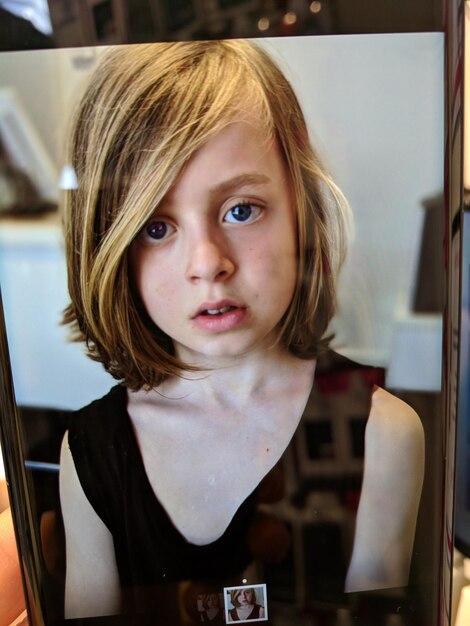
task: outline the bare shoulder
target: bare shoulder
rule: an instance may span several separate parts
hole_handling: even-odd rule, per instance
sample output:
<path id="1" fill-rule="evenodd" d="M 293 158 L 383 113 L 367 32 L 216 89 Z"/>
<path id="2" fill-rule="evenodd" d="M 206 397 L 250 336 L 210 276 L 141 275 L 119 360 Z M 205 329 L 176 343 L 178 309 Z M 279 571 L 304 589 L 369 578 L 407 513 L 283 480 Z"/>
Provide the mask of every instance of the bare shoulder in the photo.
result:
<path id="1" fill-rule="evenodd" d="M 73 482 L 73 476 L 76 475 L 75 468 L 71 452 L 69 447 L 68 438 L 68 431 L 66 431 L 62 440 L 60 458 L 60 482 L 61 488 L 67 485 L 68 487 L 70 482 L 74 483 Z M 64 492 L 65 497 L 68 492 Z"/>
<path id="2" fill-rule="evenodd" d="M 424 447 L 424 432 L 420 418 L 414 409 L 405 402 L 382 388 L 376 387 L 372 396 L 369 418 L 366 429 L 366 446 L 379 446 L 383 452 L 389 449 L 397 453 L 397 445 L 410 452 L 419 450 Z"/>
<path id="3" fill-rule="evenodd" d="M 381 388 L 376 388 L 373 394 L 365 438 L 364 476 L 357 518 L 353 552 L 346 581 L 346 591 L 356 591 L 403 586 L 407 585 L 420 498 L 424 474 L 424 432 L 419 416 L 407 403 Z"/>
<path id="4" fill-rule="evenodd" d="M 60 497 L 66 526 L 66 530 L 73 531 L 74 526 L 81 521 L 92 520 L 97 516 L 85 495 L 78 476 L 73 458 L 68 442 L 68 430 L 64 436 L 61 447 L 60 466 Z M 67 524 L 68 520 L 71 523 Z"/>
<path id="5" fill-rule="evenodd" d="M 425 459 L 425 443 L 423 426 L 417 413 L 407 403 L 381 388 L 376 388 L 372 396 L 371 407 L 365 435 L 365 450 L 364 483 L 372 493 L 382 494 L 380 498 L 390 489 L 399 490 L 403 502 L 407 500 L 418 502 L 423 480 Z"/>
<path id="6" fill-rule="evenodd" d="M 93 509 L 84 492 L 79 479 L 71 451 L 68 442 L 68 430 L 64 436 L 61 447 L 60 468 L 60 497 L 66 533 L 66 539 L 78 537 L 83 545 L 87 545 L 83 539 L 93 537 L 86 537 L 87 533 L 91 535 L 96 534 L 103 536 L 110 536 L 109 531 Z M 66 549 L 69 549 L 69 541 Z"/>
<path id="7" fill-rule="evenodd" d="M 112 536 L 110 532 L 91 506 L 82 488 L 68 443 L 68 432 L 62 441 L 60 468 L 60 496 L 66 539 L 66 578 L 65 613 L 67 618 L 106 615 L 117 613 L 120 605 L 119 590 L 119 583 Z"/>

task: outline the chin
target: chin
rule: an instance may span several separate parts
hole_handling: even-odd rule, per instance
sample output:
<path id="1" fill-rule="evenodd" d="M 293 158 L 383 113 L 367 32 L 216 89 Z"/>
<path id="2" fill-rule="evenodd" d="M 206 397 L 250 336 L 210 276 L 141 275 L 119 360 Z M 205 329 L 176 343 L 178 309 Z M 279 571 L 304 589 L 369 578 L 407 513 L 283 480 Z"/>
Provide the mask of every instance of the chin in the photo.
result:
<path id="1" fill-rule="evenodd" d="M 255 351 L 260 347 L 261 343 L 256 344 L 248 342 L 237 341 L 233 339 L 229 341 L 208 341 L 203 345 L 191 347 L 182 353 L 183 360 L 189 360 L 196 363 L 198 359 L 236 359 L 249 354 Z M 188 359 L 183 358 L 186 351 L 188 354 Z"/>

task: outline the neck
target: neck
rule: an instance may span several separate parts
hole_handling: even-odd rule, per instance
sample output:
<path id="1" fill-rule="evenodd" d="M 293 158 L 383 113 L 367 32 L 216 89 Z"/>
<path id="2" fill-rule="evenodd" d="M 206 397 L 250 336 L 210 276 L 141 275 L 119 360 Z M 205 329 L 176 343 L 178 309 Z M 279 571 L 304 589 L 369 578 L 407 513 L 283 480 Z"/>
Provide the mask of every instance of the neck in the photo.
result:
<path id="1" fill-rule="evenodd" d="M 159 393 L 169 397 L 190 395 L 195 399 L 195 394 L 205 402 L 214 402 L 223 406 L 248 403 L 279 392 L 279 386 L 284 381 L 288 381 L 293 374 L 313 376 L 314 362 L 302 360 L 292 355 L 285 350 L 278 347 L 274 347 L 258 353 L 253 353 L 230 359 L 205 359 L 204 368 L 201 372 L 187 372 L 181 377 L 174 377 L 164 382 L 158 389 Z"/>

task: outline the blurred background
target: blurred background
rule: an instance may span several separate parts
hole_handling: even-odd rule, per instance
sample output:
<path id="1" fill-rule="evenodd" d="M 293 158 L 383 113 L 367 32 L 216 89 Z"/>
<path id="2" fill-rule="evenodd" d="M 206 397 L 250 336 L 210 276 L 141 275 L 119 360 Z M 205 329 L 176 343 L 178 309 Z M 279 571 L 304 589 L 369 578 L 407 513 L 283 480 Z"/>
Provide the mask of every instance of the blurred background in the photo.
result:
<path id="1" fill-rule="evenodd" d="M 427 32 L 444 30 L 444 9 L 442 0 L 362 0 L 358 3 L 345 0 L 99 0 L 5 0 L 0 1 L 0 45 L 2 50 L 124 43 L 186 39 L 203 39 L 237 37 L 264 37 L 302 35 L 402 32 Z"/>

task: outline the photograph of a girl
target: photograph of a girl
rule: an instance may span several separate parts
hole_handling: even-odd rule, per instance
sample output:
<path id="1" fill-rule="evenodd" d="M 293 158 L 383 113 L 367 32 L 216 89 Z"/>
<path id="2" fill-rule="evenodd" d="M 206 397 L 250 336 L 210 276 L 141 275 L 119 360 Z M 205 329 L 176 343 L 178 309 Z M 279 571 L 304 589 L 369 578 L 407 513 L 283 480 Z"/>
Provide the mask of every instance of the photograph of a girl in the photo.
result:
<path id="1" fill-rule="evenodd" d="M 209 594 L 203 596 L 201 601 L 202 609 L 199 613 L 200 621 L 204 623 L 209 622 L 214 625 L 221 624 L 225 624 L 225 621 L 219 595 L 220 594 L 215 593 Z"/>
<path id="2" fill-rule="evenodd" d="M 91 358 L 101 362 L 119 383 L 105 396 L 74 414 L 62 445 L 60 481 L 61 502 L 66 538 L 65 618 L 127 614 L 151 614 L 153 624 L 190 624 L 190 618 L 182 613 L 178 590 L 180 584 L 204 584 L 217 595 L 227 586 L 264 584 L 289 552 L 293 540 L 287 523 L 272 513 L 285 496 L 290 446 L 317 398 L 314 382 L 329 369 L 366 380 L 365 459 L 349 552 L 335 579 L 338 603 L 347 603 L 347 593 L 407 586 L 424 468 L 424 438 L 420 419 L 411 407 L 382 388 L 373 368 L 364 368 L 330 351 L 328 327 L 336 308 L 337 279 L 346 251 L 350 212 L 346 199 L 323 166 L 310 141 L 304 117 L 292 87 L 269 55 L 254 43 L 235 41 L 174 43 L 117 48 L 106 54 L 90 81 L 74 118 L 69 157 L 77 176 L 78 188 L 66 192 L 64 217 L 70 303 L 64 317 L 76 340 L 84 342 Z M 302 550 L 305 568 L 321 556 Z M 338 543 L 333 536 L 324 551 L 333 551 Z M 236 613 L 247 611 L 238 595 Z M 269 606 L 270 623 L 276 624 L 276 612 Z"/>
<path id="3" fill-rule="evenodd" d="M 256 588 L 242 587 L 230 591 L 230 603 L 234 607 L 228 610 L 228 622 L 234 622 L 261 621 L 265 621 L 265 610 L 257 596 Z"/>

